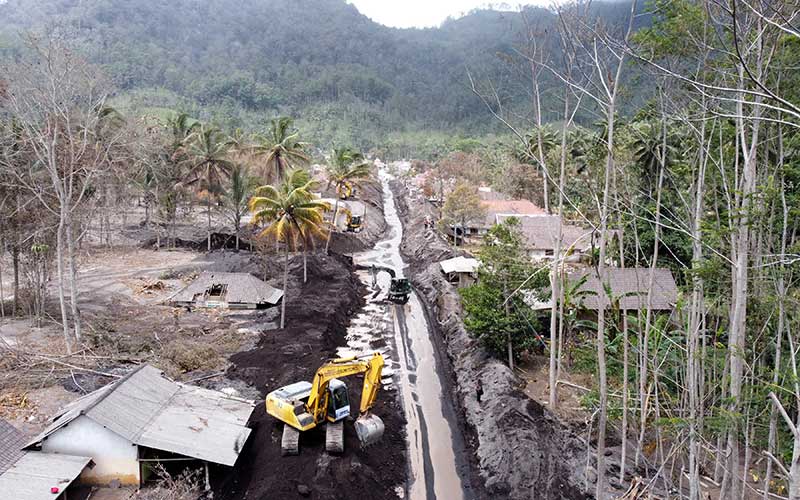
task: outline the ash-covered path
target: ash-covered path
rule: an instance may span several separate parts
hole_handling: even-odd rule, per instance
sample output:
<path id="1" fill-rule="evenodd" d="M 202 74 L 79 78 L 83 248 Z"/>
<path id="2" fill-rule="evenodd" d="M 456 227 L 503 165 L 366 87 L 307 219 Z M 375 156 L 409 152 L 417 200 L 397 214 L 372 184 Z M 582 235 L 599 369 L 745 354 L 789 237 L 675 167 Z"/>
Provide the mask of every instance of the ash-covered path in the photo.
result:
<path id="1" fill-rule="evenodd" d="M 366 352 L 376 349 L 381 350 L 387 360 L 384 383 L 386 390 L 399 390 L 407 422 L 407 440 L 410 474 L 407 495 L 411 500 L 458 500 L 470 498 L 465 489 L 468 465 L 464 438 L 457 423 L 444 364 L 430 336 L 430 327 L 419 298 L 414 292 L 406 305 L 391 305 L 384 300 L 391 279 L 386 273 L 378 273 L 375 290 L 367 299 L 367 304 L 359 315 L 352 321 L 347 333 L 347 346 L 340 351 Z M 354 260 L 357 265 L 391 268 L 401 277 L 406 266 L 400 254 L 402 227 L 389 185 L 390 175 L 381 170 L 380 176 L 383 187 L 385 221 L 388 227 L 388 238 L 379 242 L 374 249 L 354 255 Z M 359 276 L 369 287 L 374 283 L 371 272 L 361 271 Z"/>

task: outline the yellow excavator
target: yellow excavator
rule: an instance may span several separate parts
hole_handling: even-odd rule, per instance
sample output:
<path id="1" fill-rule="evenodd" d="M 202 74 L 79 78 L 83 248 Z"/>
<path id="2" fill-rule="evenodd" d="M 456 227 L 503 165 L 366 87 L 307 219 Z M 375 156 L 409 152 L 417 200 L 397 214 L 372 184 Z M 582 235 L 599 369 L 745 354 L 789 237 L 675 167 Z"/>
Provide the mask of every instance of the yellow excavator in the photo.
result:
<path id="1" fill-rule="evenodd" d="M 359 416 L 355 422 L 355 429 L 362 447 L 370 446 L 380 440 L 384 432 L 384 423 L 378 416 L 368 413 L 375 401 L 381 381 L 381 374 L 384 364 L 384 357 L 379 353 L 375 353 L 370 356 L 338 358 L 328 361 L 317 370 L 312 383 L 301 381 L 280 388 L 269 393 L 266 397 L 266 412 L 284 423 L 281 445 L 282 455 L 297 455 L 299 451 L 299 439 L 301 433 L 326 423 L 326 450 L 330 453 L 342 453 L 344 449 L 344 420 L 350 416 L 350 406 L 347 386 L 340 378 L 358 374 L 364 374 Z"/>
<path id="2" fill-rule="evenodd" d="M 341 200 L 346 200 L 354 196 L 355 196 L 355 188 L 350 182 L 344 181 L 337 186 L 337 194 Z"/>
<path id="3" fill-rule="evenodd" d="M 345 229 L 347 232 L 360 233 L 363 229 L 365 223 L 366 207 L 364 211 L 364 215 L 353 215 L 351 210 L 346 207 L 340 207 L 338 210 L 346 215 Z"/>

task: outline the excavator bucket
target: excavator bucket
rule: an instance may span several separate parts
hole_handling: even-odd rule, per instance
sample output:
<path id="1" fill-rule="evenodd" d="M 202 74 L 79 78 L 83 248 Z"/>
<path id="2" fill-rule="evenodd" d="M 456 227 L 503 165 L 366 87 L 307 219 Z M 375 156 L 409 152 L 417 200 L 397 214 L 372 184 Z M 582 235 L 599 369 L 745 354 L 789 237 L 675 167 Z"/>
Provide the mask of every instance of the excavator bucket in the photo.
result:
<path id="1" fill-rule="evenodd" d="M 379 442 L 383 435 L 385 428 L 384 424 L 381 418 L 375 415 L 369 414 L 365 414 L 356 419 L 354 426 L 362 448 L 365 448 Z"/>

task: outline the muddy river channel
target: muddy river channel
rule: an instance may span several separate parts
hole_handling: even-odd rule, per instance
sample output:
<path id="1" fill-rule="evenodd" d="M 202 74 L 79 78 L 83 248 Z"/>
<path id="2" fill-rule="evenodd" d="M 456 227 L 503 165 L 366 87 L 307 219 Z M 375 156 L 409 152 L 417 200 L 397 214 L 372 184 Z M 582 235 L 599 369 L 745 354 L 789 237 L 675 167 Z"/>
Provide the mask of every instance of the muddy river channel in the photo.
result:
<path id="1" fill-rule="evenodd" d="M 453 405 L 448 387 L 444 364 L 431 339 L 432 333 L 420 298 L 414 292 L 406 305 L 394 305 L 385 300 L 391 279 L 389 273 L 372 270 L 362 270 L 357 273 L 369 290 L 365 307 L 353 318 L 346 335 L 347 345 L 339 348 L 339 354 L 357 354 L 381 351 L 386 360 L 383 383 L 385 391 L 399 391 L 407 423 L 406 427 L 409 474 L 406 491 L 397 493 L 412 500 L 458 500 L 470 498 L 464 487 L 467 469 L 464 440 L 456 421 Z M 390 174 L 381 170 L 380 177 L 383 188 L 384 214 L 388 228 L 386 237 L 371 250 L 354 254 L 354 263 L 360 267 L 391 269 L 401 277 L 406 266 L 400 253 L 400 246 L 403 228 L 396 209 L 393 194 L 389 188 Z"/>

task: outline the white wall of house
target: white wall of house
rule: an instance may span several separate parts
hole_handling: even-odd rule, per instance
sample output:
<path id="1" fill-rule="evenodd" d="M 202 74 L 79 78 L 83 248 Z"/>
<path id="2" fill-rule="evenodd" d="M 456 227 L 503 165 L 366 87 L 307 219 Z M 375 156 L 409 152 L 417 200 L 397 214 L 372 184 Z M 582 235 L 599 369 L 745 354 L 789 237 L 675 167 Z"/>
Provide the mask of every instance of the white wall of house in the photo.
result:
<path id="1" fill-rule="evenodd" d="M 105 485 L 116 479 L 123 485 L 139 485 L 140 476 L 137 446 L 124 438 L 102 426 L 85 416 L 80 416 L 66 426 L 56 431 L 42 442 L 42 451 L 50 453 L 58 453 L 89 457 L 93 459 L 95 467 L 85 469 L 80 477 L 80 481 L 88 484 Z"/>

